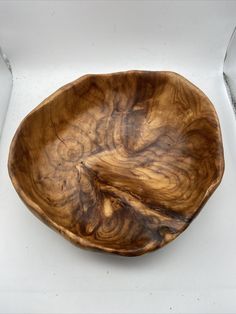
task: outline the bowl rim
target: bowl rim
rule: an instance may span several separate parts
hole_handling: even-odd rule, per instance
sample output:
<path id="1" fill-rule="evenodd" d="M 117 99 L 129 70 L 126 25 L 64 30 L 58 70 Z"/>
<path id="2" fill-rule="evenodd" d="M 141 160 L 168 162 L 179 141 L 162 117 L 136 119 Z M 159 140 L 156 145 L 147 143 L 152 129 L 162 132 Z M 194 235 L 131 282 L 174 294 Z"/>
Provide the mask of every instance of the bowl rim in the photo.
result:
<path id="1" fill-rule="evenodd" d="M 145 254 L 161 248 L 182 234 L 184 230 L 188 227 L 192 220 L 198 215 L 202 208 L 217 188 L 221 182 L 224 174 L 225 166 L 224 151 L 220 123 L 216 110 L 213 104 L 205 94 L 205 93 L 183 76 L 173 71 L 161 71 L 139 70 L 130 70 L 126 71 L 97 74 L 86 74 L 64 85 L 55 91 L 32 110 L 22 119 L 16 130 L 10 145 L 7 165 L 9 176 L 16 191 L 25 205 L 29 208 L 31 212 L 47 225 L 51 228 L 59 233 L 65 238 L 74 244 L 81 247 L 81 248 L 98 250 L 125 256 L 137 256 Z M 20 185 L 12 170 L 12 166 L 14 163 L 14 153 L 15 145 L 18 139 L 21 130 L 26 120 L 32 115 L 48 104 L 49 102 L 74 86 L 80 84 L 88 78 L 97 77 L 109 77 L 126 74 L 130 75 L 143 74 L 157 74 L 159 73 L 177 77 L 183 80 L 198 93 L 203 97 L 208 100 L 210 106 L 213 114 L 217 122 L 217 128 L 216 130 L 220 145 L 220 165 L 217 172 L 217 179 L 211 183 L 206 192 L 199 207 L 191 218 L 184 226 L 182 230 L 173 238 L 165 242 L 162 246 L 156 245 L 151 246 L 147 249 L 144 249 L 149 245 L 136 249 L 117 249 L 106 247 L 102 245 L 94 243 L 68 230 L 68 229 L 53 221 L 41 207 L 29 197 L 26 194 Z"/>

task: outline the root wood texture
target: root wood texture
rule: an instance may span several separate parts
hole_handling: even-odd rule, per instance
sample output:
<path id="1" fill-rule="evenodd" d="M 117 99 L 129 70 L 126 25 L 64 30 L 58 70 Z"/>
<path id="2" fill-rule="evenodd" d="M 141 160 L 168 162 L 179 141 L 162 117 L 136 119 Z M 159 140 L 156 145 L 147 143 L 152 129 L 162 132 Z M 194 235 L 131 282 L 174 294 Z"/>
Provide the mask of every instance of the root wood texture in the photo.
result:
<path id="1" fill-rule="evenodd" d="M 130 71 L 104 75 L 87 75 L 63 87 L 49 97 L 26 117 L 20 125 L 11 144 L 9 159 L 9 173 L 16 190 L 29 209 L 48 225 L 76 244 L 86 248 L 93 248 L 128 256 L 140 255 L 161 247 L 175 238 L 188 226 L 221 181 L 224 169 L 223 147 L 218 119 L 212 104 L 200 90 L 178 74 L 171 72 L 154 72 Z"/>

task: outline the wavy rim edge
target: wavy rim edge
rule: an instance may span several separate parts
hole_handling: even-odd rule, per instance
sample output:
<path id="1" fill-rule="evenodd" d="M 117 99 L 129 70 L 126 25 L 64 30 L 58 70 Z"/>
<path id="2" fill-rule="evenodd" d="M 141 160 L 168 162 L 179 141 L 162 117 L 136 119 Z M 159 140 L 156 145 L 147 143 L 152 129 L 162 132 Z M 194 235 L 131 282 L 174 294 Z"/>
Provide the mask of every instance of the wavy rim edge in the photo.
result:
<path id="1" fill-rule="evenodd" d="M 199 213 L 205 204 L 220 184 L 223 177 L 225 168 L 224 151 L 221 130 L 219 119 L 215 108 L 213 104 L 205 94 L 195 85 L 178 73 L 171 71 L 156 71 L 134 70 L 130 70 L 128 71 L 123 71 L 100 74 L 86 74 L 73 81 L 62 86 L 45 99 L 25 116 L 17 128 L 9 148 L 8 165 L 8 172 L 13 185 L 16 191 L 22 200 L 33 214 L 52 229 L 58 232 L 65 238 L 74 244 L 84 249 L 92 249 L 109 253 L 114 253 L 118 255 L 129 256 L 139 256 L 163 247 L 177 238 L 189 225 L 192 221 Z M 99 76 L 99 77 L 104 76 L 108 77 L 123 74 L 138 74 L 156 73 L 169 74 L 180 77 L 182 79 L 197 91 L 202 96 L 208 100 L 218 125 L 217 133 L 222 147 L 220 159 L 221 161 L 217 178 L 209 187 L 206 192 L 202 202 L 196 212 L 177 235 L 170 240 L 165 242 L 162 246 L 154 245 L 150 246 L 149 244 L 142 248 L 131 250 L 119 249 L 114 249 L 95 244 L 77 235 L 58 224 L 50 218 L 40 206 L 29 198 L 21 188 L 11 169 L 11 165 L 13 164 L 13 151 L 21 129 L 26 119 L 37 111 L 48 104 L 53 99 L 61 94 L 66 90 L 70 89 L 74 85 L 79 84 L 88 78 Z"/>

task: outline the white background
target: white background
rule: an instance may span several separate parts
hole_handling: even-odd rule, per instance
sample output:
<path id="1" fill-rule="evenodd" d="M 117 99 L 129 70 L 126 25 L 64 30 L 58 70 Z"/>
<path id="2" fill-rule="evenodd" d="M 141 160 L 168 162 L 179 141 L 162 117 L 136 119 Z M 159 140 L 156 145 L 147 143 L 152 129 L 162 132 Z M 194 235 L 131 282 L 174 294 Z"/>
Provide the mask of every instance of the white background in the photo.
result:
<path id="1" fill-rule="evenodd" d="M 0 146 L 0 313 L 188 313 L 236 313 L 236 125 L 222 79 L 222 64 L 226 47 L 236 22 L 236 2 L 146 2 L 104 1 L 74 2 L 18 2 L 0 2 L 0 42 L 12 64 L 14 79 L 14 88 Z M 46 97 L 62 85 L 71 81 L 86 73 L 103 73 L 129 69 L 172 70 L 180 73 L 202 89 L 214 104 L 219 116 L 223 134 L 226 168 L 222 183 L 193 223 L 179 238 L 161 250 L 136 258 L 128 258 L 86 251 L 75 247 L 43 224 L 29 212 L 18 197 L 9 179 L 7 171 L 7 161 L 9 145 L 14 133 L 22 118 Z"/>

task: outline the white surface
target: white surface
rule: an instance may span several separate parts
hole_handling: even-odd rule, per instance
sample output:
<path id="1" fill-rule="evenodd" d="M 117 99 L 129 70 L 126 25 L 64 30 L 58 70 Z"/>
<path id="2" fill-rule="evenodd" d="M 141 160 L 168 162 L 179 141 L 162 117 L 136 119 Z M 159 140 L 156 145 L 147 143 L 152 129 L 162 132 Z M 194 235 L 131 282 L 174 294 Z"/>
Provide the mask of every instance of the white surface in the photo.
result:
<path id="1" fill-rule="evenodd" d="M 0 97 L 1 101 L 0 108 L 0 139 L 1 137 L 1 132 L 3 125 L 5 116 L 8 108 L 9 102 L 9 98 L 11 94 L 12 84 L 12 76 L 10 71 L 6 63 L 3 52 L 1 52 L 1 46 L 0 48 Z"/>
<path id="2" fill-rule="evenodd" d="M 114 2 L 0 2 L 0 41 L 13 65 L 14 87 L 0 148 L 0 313 L 235 313 L 236 309 L 236 192 L 236 124 L 223 83 L 221 70 L 225 50 L 236 20 L 236 2 Z M 86 73 L 97 73 L 118 71 L 127 69 L 173 70 L 182 74 L 202 89 L 215 105 L 221 122 L 224 144 L 226 168 L 222 183 L 193 223 L 178 239 L 159 251 L 136 258 L 127 258 L 85 251 L 75 247 L 44 225 L 28 211 L 16 194 L 7 174 L 7 158 L 10 141 L 21 119 L 47 96 L 64 84 Z"/>

